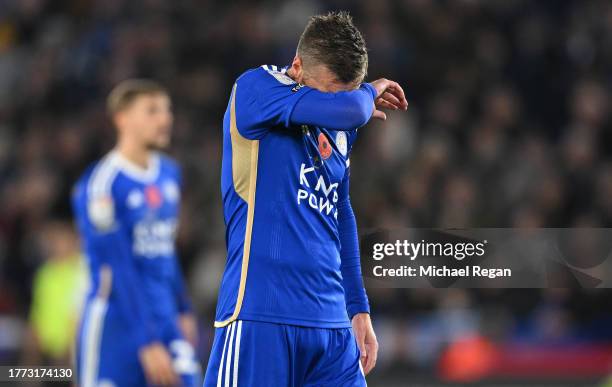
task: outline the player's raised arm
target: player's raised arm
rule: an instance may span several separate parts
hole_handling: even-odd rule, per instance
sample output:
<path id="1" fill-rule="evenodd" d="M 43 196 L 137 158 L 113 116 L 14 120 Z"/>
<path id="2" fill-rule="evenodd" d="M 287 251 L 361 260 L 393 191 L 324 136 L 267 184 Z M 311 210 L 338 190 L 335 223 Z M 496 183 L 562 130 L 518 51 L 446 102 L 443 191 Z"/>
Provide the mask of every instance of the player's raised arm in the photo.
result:
<path id="1" fill-rule="evenodd" d="M 364 126 L 372 118 L 386 119 L 386 114 L 379 109 L 385 108 L 395 110 L 401 109 L 405 110 L 408 105 L 402 88 L 395 82 L 385 79 L 380 79 L 370 83 L 363 83 L 357 90 L 333 92 L 322 92 L 316 89 L 311 90 L 296 102 L 289 119 L 291 125 L 313 125 L 338 130 L 350 130 Z"/>
<path id="2" fill-rule="evenodd" d="M 244 74 L 236 83 L 232 97 L 237 127 L 243 136 L 253 139 L 260 138 L 273 126 L 298 127 L 302 125 L 309 125 L 347 131 L 364 126 L 372 118 L 386 119 L 386 114 L 379 109 L 405 110 L 408 104 L 401 86 L 396 82 L 385 79 L 381 79 L 368 83 L 338 83 L 325 65 L 314 66 L 308 71 L 317 73 L 317 79 L 327 79 L 329 82 L 309 81 L 305 77 L 301 58 L 297 55 L 291 69 L 278 71 L 260 68 Z M 310 86 L 294 83 L 292 79 L 300 79 L 310 84 Z"/>
<path id="3" fill-rule="evenodd" d="M 328 92 L 322 92 L 315 89 L 311 89 L 301 98 L 296 103 L 289 117 L 289 124 L 298 126 L 301 125 L 312 125 L 337 130 L 351 130 L 365 125 L 370 119 L 374 111 L 374 102 L 377 95 L 377 91 L 371 84 L 363 83 L 358 89 L 350 91 Z"/>

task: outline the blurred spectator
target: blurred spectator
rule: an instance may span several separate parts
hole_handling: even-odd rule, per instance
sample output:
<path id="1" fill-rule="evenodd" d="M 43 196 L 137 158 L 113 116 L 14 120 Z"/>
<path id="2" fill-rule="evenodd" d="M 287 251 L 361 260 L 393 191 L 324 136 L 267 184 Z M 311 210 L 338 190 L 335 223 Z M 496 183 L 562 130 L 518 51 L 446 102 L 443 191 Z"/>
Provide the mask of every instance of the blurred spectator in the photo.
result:
<path id="1" fill-rule="evenodd" d="M 68 365 L 78 322 L 80 307 L 84 299 L 86 276 L 84 262 L 80 253 L 76 236 L 70 224 L 63 222 L 53 221 L 46 224 L 41 234 L 43 241 L 43 248 L 46 259 L 37 270 L 34 276 L 32 299 L 28 330 L 23 349 L 23 363 L 31 365 Z"/>

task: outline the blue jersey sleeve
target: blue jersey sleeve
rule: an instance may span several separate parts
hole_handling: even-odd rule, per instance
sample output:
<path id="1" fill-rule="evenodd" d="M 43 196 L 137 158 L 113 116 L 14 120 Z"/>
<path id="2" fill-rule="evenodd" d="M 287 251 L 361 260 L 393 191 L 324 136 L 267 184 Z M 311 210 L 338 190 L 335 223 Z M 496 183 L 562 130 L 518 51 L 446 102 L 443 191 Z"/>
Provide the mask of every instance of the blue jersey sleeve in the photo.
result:
<path id="1" fill-rule="evenodd" d="M 137 335 L 136 340 L 139 347 L 146 345 L 159 339 L 159 328 L 152 317 L 142 288 L 138 285 L 142 284 L 131 252 L 130 231 L 120 217 L 116 207 L 116 202 L 111 189 L 106 192 L 98 193 L 85 187 L 79 189 L 75 203 L 75 211 L 81 232 L 89 251 L 95 254 L 101 268 L 106 267 L 110 268 L 111 276 L 111 286 L 110 295 L 117 304 L 122 314 L 126 316 L 125 321 L 130 331 Z"/>
<path id="2" fill-rule="evenodd" d="M 235 93 L 236 125 L 241 135 L 250 139 L 262 138 L 271 127 L 282 126 L 289 128 L 293 126 L 308 125 L 317 126 L 337 130 L 352 130 L 366 124 L 372 115 L 377 92 L 372 85 L 364 83 L 356 90 L 333 93 L 327 93 L 296 83 L 282 71 L 269 71 L 262 68 L 258 68 L 250 71 L 241 76 L 237 81 L 233 92 Z"/>
<path id="3" fill-rule="evenodd" d="M 370 84 L 364 83 L 357 90 L 329 93 L 321 92 L 317 90 L 309 88 L 308 92 L 300 99 L 296 103 L 290 115 L 289 120 L 290 124 L 295 125 L 309 125 L 322 127 L 335 130 L 351 130 L 365 125 L 369 120 L 372 115 L 374 108 L 374 102 L 377 92 Z"/>
<path id="4" fill-rule="evenodd" d="M 347 168 L 345 176 L 338 189 L 339 197 L 337 206 L 338 212 L 338 228 L 341 246 L 340 254 L 341 258 L 341 270 L 348 314 L 351 319 L 356 313 L 370 313 L 369 301 L 363 284 L 360 257 L 358 235 L 356 220 L 350 200 L 349 187 L 350 168 Z"/>
<path id="5" fill-rule="evenodd" d="M 177 256 L 173 260 L 174 265 L 173 266 L 172 287 L 176 300 L 179 313 L 187 313 L 192 311 L 191 303 L 187 288 L 185 284 L 182 271 Z M 168 157 L 163 160 L 168 164 L 172 174 L 178 185 L 181 191 L 183 187 L 182 171 L 178 163 Z"/>

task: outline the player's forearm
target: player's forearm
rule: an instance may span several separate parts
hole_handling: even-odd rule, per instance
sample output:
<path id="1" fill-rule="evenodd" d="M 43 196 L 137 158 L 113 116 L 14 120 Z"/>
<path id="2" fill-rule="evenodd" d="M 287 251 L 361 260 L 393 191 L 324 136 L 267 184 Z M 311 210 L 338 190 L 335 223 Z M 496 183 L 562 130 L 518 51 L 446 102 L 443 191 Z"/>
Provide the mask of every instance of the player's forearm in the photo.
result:
<path id="1" fill-rule="evenodd" d="M 341 271 L 343 278 L 343 284 L 348 314 L 351 319 L 356 313 L 370 313 L 369 303 L 365 289 L 363 285 L 360 258 L 358 236 L 356 221 L 349 199 L 338 202 L 338 225 L 341 244 Z"/>
<path id="2" fill-rule="evenodd" d="M 181 269 L 178 260 L 179 259 L 175 259 L 175 266 L 174 287 L 177 305 L 179 313 L 190 313 L 192 310 L 191 300 L 190 299 Z"/>
<path id="3" fill-rule="evenodd" d="M 158 340 L 159 333 L 155 322 L 150 318 L 150 314 L 147 308 L 148 304 L 142 290 L 138 285 L 142 283 L 134 266 L 134 260 L 126 246 L 125 238 L 121 233 L 121 228 L 108 233 L 96 235 L 91 240 L 101 261 L 110 266 L 111 272 L 111 292 L 110 296 L 125 317 L 126 324 L 136 337 L 139 346 L 143 346 Z"/>
<path id="4" fill-rule="evenodd" d="M 323 127 L 336 130 L 351 130 L 365 125 L 371 117 L 374 110 L 374 101 L 377 95 L 377 91 L 369 83 L 364 83 L 356 90 L 334 93 L 326 93 L 315 90 L 310 90 L 297 102 L 290 115 L 290 125 L 310 125 Z"/>

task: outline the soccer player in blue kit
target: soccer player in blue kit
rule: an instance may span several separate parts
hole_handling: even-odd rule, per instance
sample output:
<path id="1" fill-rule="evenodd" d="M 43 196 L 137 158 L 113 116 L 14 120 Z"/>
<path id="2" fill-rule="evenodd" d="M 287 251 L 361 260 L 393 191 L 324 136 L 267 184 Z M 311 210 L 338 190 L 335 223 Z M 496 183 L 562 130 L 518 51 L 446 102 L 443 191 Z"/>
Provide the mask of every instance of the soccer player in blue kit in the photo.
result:
<path id="1" fill-rule="evenodd" d="M 215 324 L 216 332 L 204 382 L 204 386 L 365 386 L 365 376 L 375 365 L 378 346 L 369 315 L 369 304 L 362 281 L 356 223 L 349 199 L 349 156 L 359 128 L 373 118 L 387 118 L 380 108 L 406 110 L 407 104 L 402 88 L 395 82 L 383 79 L 364 84 L 368 60 L 364 39 L 346 12 L 311 17 L 299 41 L 295 58 L 289 67 L 266 65 L 245 72 L 235 82 L 224 119 L 221 187 L 226 225 L 227 261 L 220 287 Z"/>
<path id="2" fill-rule="evenodd" d="M 169 144 L 172 121 L 171 103 L 168 94 L 158 83 L 147 80 L 128 80 L 119 84 L 108 96 L 108 110 L 119 134 L 115 149 L 86 171 L 73 190 L 73 206 L 90 272 L 90 290 L 87 297 L 77 340 L 76 361 L 78 387 L 142 386 L 151 385 L 193 386 L 198 384 L 200 369 L 193 350 L 197 334 L 196 324 L 180 271 L 175 250 L 175 238 L 180 198 L 181 175 L 178 165 L 168 157 L 156 152 Z"/>

